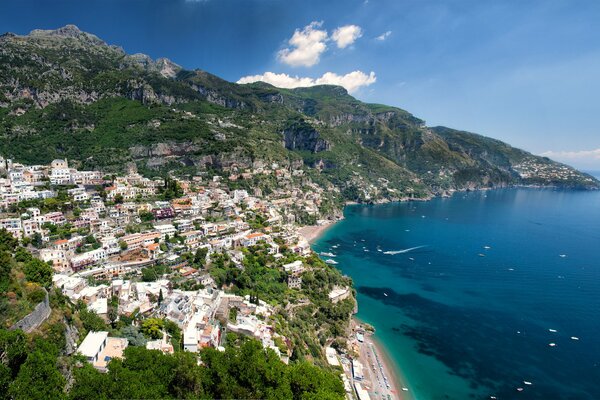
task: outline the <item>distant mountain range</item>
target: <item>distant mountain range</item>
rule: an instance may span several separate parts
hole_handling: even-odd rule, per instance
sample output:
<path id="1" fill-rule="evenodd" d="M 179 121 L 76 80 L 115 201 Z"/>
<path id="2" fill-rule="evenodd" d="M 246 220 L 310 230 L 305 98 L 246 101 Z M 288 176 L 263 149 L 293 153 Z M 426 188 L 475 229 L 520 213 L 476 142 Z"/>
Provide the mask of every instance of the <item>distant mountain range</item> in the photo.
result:
<path id="1" fill-rule="evenodd" d="M 385 105 L 364 103 L 350 96 L 345 89 L 333 85 L 283 90 L 264 83 L 239 85 L 200 70 L 188 71 L 167 59 L 154 60 L 143 54 L 128 55 L 121 48 L 107 44 L 96 36 L 69 25 L 56 30 L 35 30 L 24 36 L 7 33 L 0 38 L 0 155 L 30 164 L 47 163 L 55 158 L 67 158 L 77 167 L 119 171 L 134 162 L 144 174 L 157 174 L 169 171 L 185 173 L 197 168 L 219 171 L 276 165 L 294 169 L 303 168 L 318 184 L 337 188 L 347 200 L 396 199 L 410 197 L 423 198 L 459 190 L 521 185 L 538 185 L 590 189 L 600 188 L 600 183 L 595 178 L 547 158 L 536 156 L 497 140 L 444 127 L 427 127 L 423 121 L 401 109 Z"/>

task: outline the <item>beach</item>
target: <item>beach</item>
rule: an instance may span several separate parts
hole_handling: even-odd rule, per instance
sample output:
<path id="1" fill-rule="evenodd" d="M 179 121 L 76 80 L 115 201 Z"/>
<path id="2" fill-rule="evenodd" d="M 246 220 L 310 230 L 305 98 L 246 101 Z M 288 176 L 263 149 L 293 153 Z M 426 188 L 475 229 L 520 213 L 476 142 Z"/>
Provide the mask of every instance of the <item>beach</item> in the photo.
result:
<path id="1" fill-rule="evenodd" d="M 391 358 L 385 347 L 375 334 L 367 331 L 362 328 L 363 324 L 354 317 L 351 325 L 353 333 L 352 342 L 357 350 L 359 360 L 367 372 L 364 379 L 361 384 L 365 390 L 367 390 L 372 398 L 388 398 L 406 400 L 413 400 L 414 398 L 410 390 L 403 390 L 403 388 L 410 389 L 407 380 L 402 374 L 398 366 Z M 363 341 L 359 342 L 356 338 L 356 332 L 363 332 Z"/>
<path id="2" fill-rule="evenodd" d="M 299 230 L 300 234 L 311 244 L 317 240 L 328 228 L 335 224 L 335 222 L 327 221 L 329 222 L 319 225 L 312 225 L 301 227 Z"/>

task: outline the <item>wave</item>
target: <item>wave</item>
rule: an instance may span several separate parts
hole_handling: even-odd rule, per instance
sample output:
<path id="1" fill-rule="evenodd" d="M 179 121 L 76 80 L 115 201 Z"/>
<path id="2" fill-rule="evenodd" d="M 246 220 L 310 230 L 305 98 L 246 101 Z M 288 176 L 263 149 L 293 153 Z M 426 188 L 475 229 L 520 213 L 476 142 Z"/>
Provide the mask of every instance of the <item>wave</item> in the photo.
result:
<path id="1" fill-rule="evenodd" d="M 427 245 L 420 245 L 422 246 L 418 246 L 410 248 L 400 250 L 386 251 L 382 253 L 384 254 L 391 255 L 402 254 L 407 253 L 413 250 L 419 249 L 425 247 L 427 247 Z"/>

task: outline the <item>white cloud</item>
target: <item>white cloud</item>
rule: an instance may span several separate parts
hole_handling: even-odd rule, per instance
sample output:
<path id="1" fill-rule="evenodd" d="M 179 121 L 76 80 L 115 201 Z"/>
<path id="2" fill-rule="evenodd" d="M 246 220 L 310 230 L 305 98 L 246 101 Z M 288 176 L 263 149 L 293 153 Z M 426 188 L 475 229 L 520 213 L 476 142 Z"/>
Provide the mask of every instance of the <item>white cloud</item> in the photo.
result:
<path id="1" fill-rule="evenodd" d="M 379 36 L 376 37 L 376 40 L 383 41 L 384 41 L 391 35 L 392 31 L 388 30 Z"/>
<path id="2" fill-rule="evenodd" d="M 376 82 L 376 76 L 374 72 L 370 72 L 368 75 L 361 71 L 357 70 L 344 75 L 339 75 L 330 71 L 317 78 L 291 76 L 284 73 L 279 74 L 271 72 L 266 72 L 261 75 L 246 76 L 239 79 L 237 83 L 241 84 L 262 81 L 273 85 L 277 87 L 286 88 L 306 87 L 329 84 L 342 86 L 351 93 L 362 87 L 371 85 Z"/>
<path id="3" fill-rule="evenodd" d="M 543 156 L 559 159 L 576 161 L 581 160 L 600 160 L 600 148 L 591 150 L 571 151 L 547 151 L 541 154 Z"/>
<path id="4" fill-rule="evenodd" d="M 355 25 L 345 25 L 347 26 L 338 27 L 333 33 L 331 37 L 336 43 L 338 48 L 345 48 L 353 43 L 362 36 L 362 30 L 359 26 Z"/>
<path id="5" fill-rule="evenodd" d="M 296 29 L 292 37 L 288 42 L 292 47 L 281 50 L 278 54 L 278 59 L 284 63 L 293 66 L 305 66 L 309 67 L 318 63 L 321 55 L 327 48 L 326 43 L 328 36 L 327 30 L 318 29 L 322 26 L 322 22 L 313 21 L 301 30 Z"/>

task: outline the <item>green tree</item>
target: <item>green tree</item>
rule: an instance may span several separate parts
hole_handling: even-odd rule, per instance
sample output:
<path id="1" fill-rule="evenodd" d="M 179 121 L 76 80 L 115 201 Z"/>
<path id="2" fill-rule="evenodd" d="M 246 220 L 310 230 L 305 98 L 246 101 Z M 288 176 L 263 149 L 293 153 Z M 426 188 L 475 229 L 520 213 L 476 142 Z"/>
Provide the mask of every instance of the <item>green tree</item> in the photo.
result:
<path id="1" fill-rule="evenodd" d="M 25 264 L 24 270 L 26 278 L 31 282 L 39 283 L 41 285 L 45 287 L 50 287 L 52 280 L 53 269 L 50 265 L 38 259 L 32 259 Z"/>
<path id="2" fill-rule="evenodd" d="M 153 339 L 157 339 L 162 338 L 163 334 L 162 330 L 164 326 L 164 322 L 162 319 L 154 318 L 150 318 L 143 321 L 142 324 L 141 331 L 147 336 Z"/>
<path id="3" fill-rule="evenodd" d="M 160 306 L 162 303 L 164 299 L 162 289 L 159 290 L 158 302 L 158 306 Z"/>
<path id="4" fill-rule="evenodd" d="M 102 318 L 96 314 L 93 310 L 88 310 L 85 306 L 79 313 L 79 317 L 81 321 L 84 328 L 88 331 L 102 331 L 106 329 L 106 324 Z"/>
<path id="5" fill-rule="evenodd" d="M 23 247 L 17 247 L 16 251 L 14 256 L 16 261 L 21 262 L 27 262 L 32 260 L 33 258 L 32 254 Z"/>
<path id="6" fill-rule="evenodd" d="M 9 391 L 10 396 L 16 400 L 30 400 L 61 399 L 65 398 L 64 389 L 66 381 L 57 368 L 57 359 L 55 355 L 41 350 L 36 350 L 29 354 L 25 362 L 21 367 L 15 380 L 10 384 Z"/>

